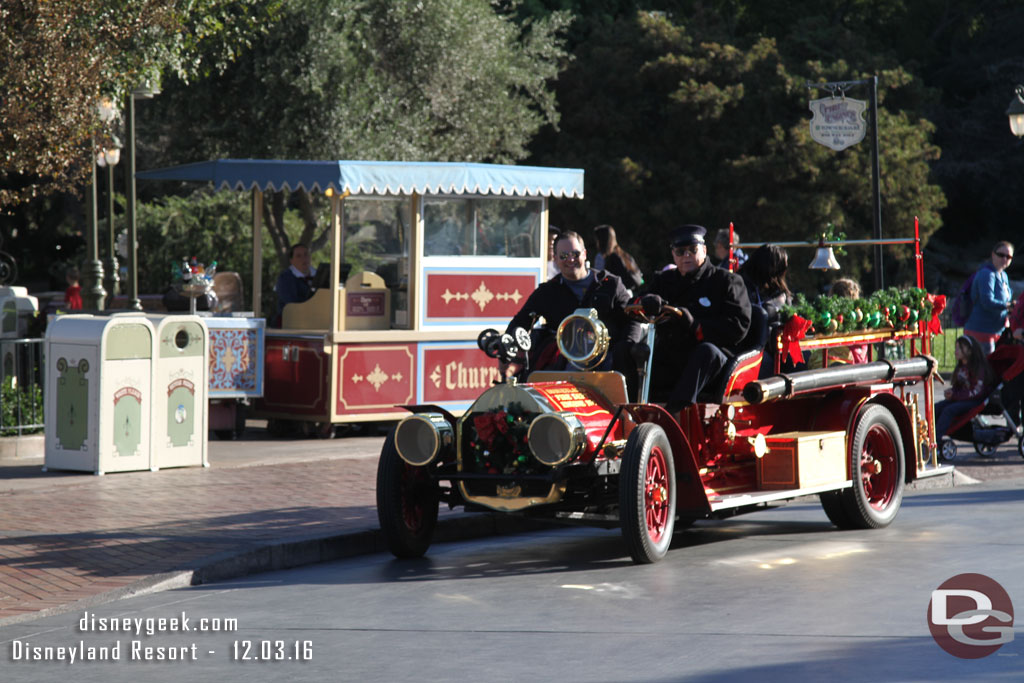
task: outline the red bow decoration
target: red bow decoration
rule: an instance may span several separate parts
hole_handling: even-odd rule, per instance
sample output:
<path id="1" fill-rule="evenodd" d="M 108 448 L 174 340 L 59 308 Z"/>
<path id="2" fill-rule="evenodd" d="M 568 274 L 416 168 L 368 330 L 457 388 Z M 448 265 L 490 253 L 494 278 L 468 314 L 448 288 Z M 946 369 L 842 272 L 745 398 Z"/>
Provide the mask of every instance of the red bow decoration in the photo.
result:
<path id="1" fill-rule="evenodd" d="M 494 421 L 493 413 L 485 413 L 480 415 L 474 416 L 473 421 L 474 426 L 479 442 L 490 447 L 497 433 L 497 426 Z"/>
<path id="2" fill-rule="evenodd" d="M 785 324 L 782 331 L 783 353 L 784 358 L 787 354 L 795 365 L 804 361 L 803 356 L 800 348 L 799 341 L 805 337 L 807 330 L 811 327 L 812 322 L 797 315 L 793 315 Z"/>
<path id="3" fill-rule="evenodd" d="M 503 411 L 498 411 L 491 413 L 486 413 L 479 415 L 473 417 L 473 426 L 476 431 L 478 441 L 485 446 L 489 448 L 493 447 L 495 441 L 499 434 L 507 435 L 509 431 L 509 426 L 507 422 L 507 412 Z"/>
<path id="4" fill-rule="evenodd" d="M 937 295 L 927 294 L 926 298 L 932 305 L 932 317 L 928 324 L 928 330 L 933 334 L 937 335 L 942 334 L 942 330 L 939 318 L 940 314 L 944 311 L 946 304 L 946 295 Z"/>

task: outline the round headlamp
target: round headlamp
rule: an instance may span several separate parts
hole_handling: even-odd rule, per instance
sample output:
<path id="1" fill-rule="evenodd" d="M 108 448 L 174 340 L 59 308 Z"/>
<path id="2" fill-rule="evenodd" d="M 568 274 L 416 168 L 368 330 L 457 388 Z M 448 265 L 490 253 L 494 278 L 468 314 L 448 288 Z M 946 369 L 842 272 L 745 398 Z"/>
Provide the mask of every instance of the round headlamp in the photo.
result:
<path id="1" fill-rule="evenodd" d="M 557 337 L 558 348 L 566 359 L 581 369 L 591 369 L 601 364 L 607 353 L 609 345 L 609 334 L 605 325 L 598 317 L 597 311 L 593 309 L 577 309 L 574 313 L 564 319 L 558 328 Z"/>
<path id="2" fill-rule="evenodd" d="M 585 444 L 585 426 L 575 414 L 567 412 L 541 414 L 531 422 L 527 436 L 530 450 L 538 461 L 546 465 L 553 466 L 563 463 L 578 454 Z"/>
<path id="3" fill-rule="evenodd" d="M 422 466 L 430 463 L 440 454 L 451 450 L 454 440 L 454 429 L 441 413 L 420 413 L 404 417 L 395 428 L 395 445 L 401 459 L 413 466 Z"/>

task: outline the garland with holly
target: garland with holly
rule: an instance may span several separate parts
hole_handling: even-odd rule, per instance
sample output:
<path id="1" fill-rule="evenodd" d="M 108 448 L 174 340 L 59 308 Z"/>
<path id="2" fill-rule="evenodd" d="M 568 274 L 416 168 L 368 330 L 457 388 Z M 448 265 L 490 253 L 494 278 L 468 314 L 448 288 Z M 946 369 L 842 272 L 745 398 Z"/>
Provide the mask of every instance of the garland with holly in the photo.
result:
<path id="1" fill-rule="evenodd" d="M 933 300 L 924 289 L 914 287 L 902 289 L 892 287 L 872 293 L 869 297 L 853 299 L 839 296 L 820 295 L 812 302 L 802 294 L 795 295 L 793 303 L 779 309 L 783 323 L 797 317 L 810 322 L 810 327 L 805 331 L 809 334 L 828 335 L 845 333 L 860 330 L 883 329 L 910 330 L 921 320 L 930 320 L 933 312 Z"/>
<path id="2" fill-rule="evenodd" d="M 468 441 L 468 458 L 474 472 L 493 474 L 526 474 L 534 471 L 532 465 L 536 463 L 530 456 L 527 440 L 527 434 L 533 415 L 524 411 L 520 403 L 512 403 L 505 408 L 475 414 L 471 418 L 473 428 Z"/>

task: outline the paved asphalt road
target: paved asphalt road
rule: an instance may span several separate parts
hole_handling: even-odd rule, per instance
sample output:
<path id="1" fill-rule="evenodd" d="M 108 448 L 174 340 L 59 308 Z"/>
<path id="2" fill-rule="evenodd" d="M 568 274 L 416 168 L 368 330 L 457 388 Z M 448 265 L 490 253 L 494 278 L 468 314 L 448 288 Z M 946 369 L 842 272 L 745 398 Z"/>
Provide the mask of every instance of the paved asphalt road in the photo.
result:
<path id="1" fill-rule="evenodd" d="M 1024 636 L 982 659 L 958 659 L 941 650 L 929 634 L 926 614 L 932 591 L 952 576 L 972 571 L 997 580 L 1019 606 L 1024 604 L 1024 533 L 1024 492 L 1018 482 L 993 480 L 979 485 L 911 492 L 894 524 L 885 530 L 841 532 L 830 526 L 818 504 L 796 504 L 727 520 L 703 522 L 678 535 L 666 561 L 647 567 L 632 566 L 615 531 L 558 529 L 508 537 L 434 546 L 423 561 L 403 562 L 376 555 L 119 601 L 89 612 L 99 618 L 154 620 L 186 617 L 194 630 L 202 619 L 237 619 L 236 631 L 140 634 L 99 632 L 79 614 L 60 615 L 4 628 L 0 679 L 30 683 L 74 678 L 75 683 L 133 681 L 501 681 L 909 681 L 1018 680 L 1024 667 Z M 120 662 L 13 661 L 14 641 L 35 646 L 120 646 Z M 134 640 L 137 656 L 185 653 L 198 661 L 131 661 Z M 244 660 L 262 653 L 280 661 Z"/>

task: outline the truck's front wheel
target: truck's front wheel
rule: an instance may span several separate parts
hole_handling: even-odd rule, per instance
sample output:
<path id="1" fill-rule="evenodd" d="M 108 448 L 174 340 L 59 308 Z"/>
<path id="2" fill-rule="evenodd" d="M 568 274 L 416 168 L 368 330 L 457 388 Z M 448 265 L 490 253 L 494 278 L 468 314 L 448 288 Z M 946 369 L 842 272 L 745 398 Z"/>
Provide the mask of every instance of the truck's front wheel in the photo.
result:
<path id="1" fill-rule="evenodd" d="M 632 559 L 637 563 L 652 563 L 664 558 L 670 545 L 674 530 L 677 493 L 671 447 L 663 429 L 656 424 L 646 423 L 640 425 L 631 433 L 624 450 L 620 475 L 620 522 L 623 536 Z"/>
<path id="2" fill-rule="evenodd" d="M 411 466 L 400 458 L 394 443 L 393 430 L 384 443 L 378 465 L 376 491 L 378 519 L 389 549 L 398 558 L 413 558 L 422 556 L 429 547 L 438 517 L 439 493 L 437 482 L 431 478 L 426 467 Z"/>

